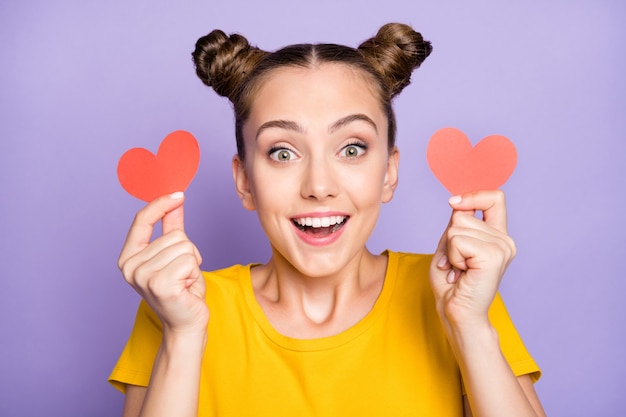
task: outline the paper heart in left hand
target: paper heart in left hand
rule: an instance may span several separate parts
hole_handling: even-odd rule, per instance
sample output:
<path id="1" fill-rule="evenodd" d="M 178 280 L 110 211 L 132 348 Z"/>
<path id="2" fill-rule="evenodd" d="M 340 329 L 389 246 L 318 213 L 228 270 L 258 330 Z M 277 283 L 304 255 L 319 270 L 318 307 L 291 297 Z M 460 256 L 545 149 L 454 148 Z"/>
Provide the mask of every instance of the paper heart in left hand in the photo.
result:
<path id="1" fill-rule="evenodd" d="M 119 161 L 117 169 L 118 178 L 123 188 L 130 194 L 144 201 L 149 202 L 162 195 L 180 191 L 185 191 L 195 176 L 199 165 L 200 154 L 198 142 L 189 132 L 178 130 L 167 135 L 160 145 L 156 155 L 143 148 L 133 148 L 124 153 Z"/>
<path id="2" fill-rule="evenodd" d="M 427 150 L 427 159 L 432 172 L 448 191 L 455 195 L 476 191 L 497 189 L 505 183 L 513 172 L 517 162 L 517 153 L 515 147 L 509 139 L 500 135 L 493 135 L 483 138 L 474 148 L 465 134 L 460 130 L 453 128 L 444 128 L 437 131 L 430 139 Z"/>

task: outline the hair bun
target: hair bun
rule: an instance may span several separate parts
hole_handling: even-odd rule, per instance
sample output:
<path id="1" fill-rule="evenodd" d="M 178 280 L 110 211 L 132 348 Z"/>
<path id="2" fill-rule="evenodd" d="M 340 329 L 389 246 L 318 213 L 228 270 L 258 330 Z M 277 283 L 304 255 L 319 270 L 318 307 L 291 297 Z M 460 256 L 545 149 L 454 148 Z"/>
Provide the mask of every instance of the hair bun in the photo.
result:
<path id="1" fill-rule="evenodd" d="M 412 71 L 420 66 L 432 51 L 431 43 L 423 39 L 422 35 L 406 24 L 396 23 L 388 23 L 381 27 L 375 37 L 368 39 L 357 48 L 368 62 L 382 78 L 389 89 L 392 98 L 402 91 L 410 82 Z"/>
<path id="2" fill-rule="evenodd" d="M 226 35 L 222 30 L 214 30 L 208 34 L 198 39 L 192 55 L 197 74 L 204 84 L 212 88 L 220 95 L 233 100 L 246 76 L 250 74 L 256 65 L 267 52 L 250 45 L 246 38 L 238 34 Z"/>

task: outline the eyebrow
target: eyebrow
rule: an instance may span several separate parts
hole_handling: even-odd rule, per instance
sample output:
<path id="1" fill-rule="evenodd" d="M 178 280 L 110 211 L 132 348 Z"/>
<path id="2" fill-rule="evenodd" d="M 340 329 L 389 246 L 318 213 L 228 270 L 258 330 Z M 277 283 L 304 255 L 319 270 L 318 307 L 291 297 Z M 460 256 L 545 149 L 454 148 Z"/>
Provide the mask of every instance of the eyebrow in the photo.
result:
<path id="1" fill-rule="evenodd" d="M 263 123 L 256 132 L 256 140 L 260 136 L 263 131 L 268 129 L 275 128 L 293 131 L 299 133 L 304 133 L 304 128 L 296 122 L 287 120 L 274 120 Z M 378 133 L 377 125 L 371 118 L 364 114 L 353 114 L 342 118 L 332 123 L 328 128 L 328 132 L 332 133 L 349 124 L 358 121 L 362 121 L 372 126 L 377 133 Z"/>
<path id="2" fill-rule="evenodd" d="M 353 122 L 358 121 L 362 121 L 367 123 L 372 126 L 377 133 L 378 133 L 377 125 L 371 118 L 364 114 L 353 114 L 342 118 L 338 120 L 331 124 L 328 130 L 330 134 L 331 133 Z"/>
<path id="3" fill-rule="evenodd" d="M 269 129 L 273 128 L 277 128 L 287 130 L 291 130 L 300 133 L 304 133 L 304 129 L 299 125 L 295 122 L 286 120 L 273 120 L 264 123 L 260 126 L 256 133 L 255 139 L 257 139 L 263 131 Z"/>

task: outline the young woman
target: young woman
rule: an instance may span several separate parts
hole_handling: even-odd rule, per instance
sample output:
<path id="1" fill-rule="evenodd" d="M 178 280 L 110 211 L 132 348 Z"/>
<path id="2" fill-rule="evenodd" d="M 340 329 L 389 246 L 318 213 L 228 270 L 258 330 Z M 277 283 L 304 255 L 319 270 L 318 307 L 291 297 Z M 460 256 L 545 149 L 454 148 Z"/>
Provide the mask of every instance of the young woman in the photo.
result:
<path id="1" fill-rule="evenodd" d="M 409 83 L 411 74 L 431 52 L 430 43 L 406 24 L 388 24 L 357 49 L 336 45 L 292 45 L 271 54 L 250 46 L 245 37 L 214 31 L 199 40 L 193 55 L 199 77 L 235 105 L 237 152 L 232 164 L 235 186 L 245 208 L 256 211 L 273 251 L 266 264 L 238 265 L 219 271 L 201 273 L 201 255 L 184 233 L 182 192 L 159 198 L 137 213 L 118 262 L 125 278 L 143 298 L 131 337 L 111 377 L 111 382 L 126 393 L 124 416 L 531 416 L 544 414 L 532 384 L 540 372 L 521 342 L 496 291 L 516 248 L 507 233 L 505 200 L 501 191 L 485 191 L 450 198 L 452 217 L 433 256 L 391 252 L 372 254 L 365 245 L 376 223 L 382 203 L 390 202 L 397 186 L 399 154 L 395 144 L 395 120 L 390 101 Z M 162 220 L 163 235 L 150 242 L 154 224 Z M 482 220 L 473 214 L 482 210 Z"/>

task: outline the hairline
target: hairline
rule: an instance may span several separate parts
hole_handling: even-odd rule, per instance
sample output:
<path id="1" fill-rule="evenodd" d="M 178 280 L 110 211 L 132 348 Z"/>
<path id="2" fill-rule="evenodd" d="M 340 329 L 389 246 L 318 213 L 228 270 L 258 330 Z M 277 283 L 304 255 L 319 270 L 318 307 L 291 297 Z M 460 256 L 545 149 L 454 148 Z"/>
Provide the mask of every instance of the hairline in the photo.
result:
<path id="1" fill-rule="evenodd" d="M 396 122 L 391 98 L 385 95 L 390 94 L 385 89 L 384 84 L 373 68 L 365 61 L 332 59 L 332 57 L 322 56 L 320 49 L 335 47 L 339 49 L 350 50 L 358 54 L 358 50 L 343 45 L 333 44 L 294 44 L 269 54 L 252 73 L 248 81 L 243 84 L 238 95 L 237 102 L 247 104 L 240 109 L 235 106 L 237 148 L 240 159 L 245 160 L 245 147 L 243 135 L 243 126 L 249 118 L 253 105 L 260 90 L 269 78 L 275 76 L 278 72 L 287 70 L 291 68 L 297 68 L 309 70 L 314 70 L 326 65 L 341 65 L 348 69 L 356 75 L 363 78 L 367 87 L 377 100 L 388 121 L 387 139 L 389 151 L 395 146 Z M 264 64 L 268 62 L 283 51 L 296 48 L 308 48 L 307 55 L 300 55 L 296 56 L 297 61 L 287 62 L 278 62 L 265 69 Z"/>

